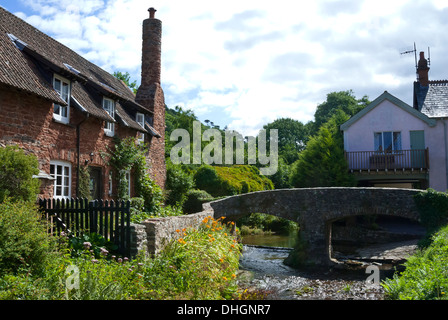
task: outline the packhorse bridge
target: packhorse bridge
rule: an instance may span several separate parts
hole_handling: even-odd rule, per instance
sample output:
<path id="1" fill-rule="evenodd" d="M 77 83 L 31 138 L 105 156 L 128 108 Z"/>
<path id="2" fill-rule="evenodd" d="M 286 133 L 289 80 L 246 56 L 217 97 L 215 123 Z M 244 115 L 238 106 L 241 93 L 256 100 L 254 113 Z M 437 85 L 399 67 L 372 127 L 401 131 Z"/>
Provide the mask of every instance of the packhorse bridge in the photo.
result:
<path id="1" fill-rule="evenodd" d="M 299 223 L 301 239 L 305 242 L 306 258 L 317 265 L 331 265 L 336 262 L 331 257 L 331 233 L 332 223 L 337 220 L 358 215 L 385 215 L 404 218 L 419 222 L 419 213 L 412 197 L 422 190 L 386 188 L 355 188 L 333 187 L 331 188 L 311 188 L 272 190 L 249 193 L 230 197 L 204 204 L 204 211 L 213 212 L 214 218 L 224 217 L 231 220 L 253 213 L 265 213 L 291 220 Z"/>

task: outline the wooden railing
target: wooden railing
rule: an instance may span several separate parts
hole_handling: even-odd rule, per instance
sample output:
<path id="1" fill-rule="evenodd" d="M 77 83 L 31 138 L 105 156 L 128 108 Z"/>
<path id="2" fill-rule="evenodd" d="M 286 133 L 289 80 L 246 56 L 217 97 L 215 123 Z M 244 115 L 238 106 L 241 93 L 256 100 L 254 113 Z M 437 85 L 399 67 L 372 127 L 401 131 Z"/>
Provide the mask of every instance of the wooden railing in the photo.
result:
<path id="1" fill-rule="evenodd" d="M 365 170 L 413 170 L 429 169 L 429 165 L 428 148 L 424 149 L 418 150 L 398 150 L 390 152 L 368 151 L 345 152 L 345 157 L 348 163 L 349 169 L 354 171 Z"/>

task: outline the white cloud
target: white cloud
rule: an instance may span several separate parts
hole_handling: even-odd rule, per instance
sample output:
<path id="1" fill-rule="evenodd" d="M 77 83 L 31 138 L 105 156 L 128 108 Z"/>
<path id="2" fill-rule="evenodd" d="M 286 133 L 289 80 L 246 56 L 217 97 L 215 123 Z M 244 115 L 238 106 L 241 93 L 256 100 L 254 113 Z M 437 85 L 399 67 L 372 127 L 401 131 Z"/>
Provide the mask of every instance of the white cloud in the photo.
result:
<path id="1" fill-rule="evenodd" d="M 153 0 L 150 5 L 157 9 L 156 17 L 163 21 L 162 60 L 162 82 L 169 107 L 179 106 L 192 109 L 199 117 L 203 116 L 223 126 L 228 125 L 246 135 L 254 134 L 266 123 L 280 117 L 291 117 L 304 122 L 312 120 L 316 106 L 324 101 L 329 92 L 352 89 L 359 98 L 367 94 L 372 101 L 385 90 L 401 94 L 400 99 L 412 104 L 412 86 L 415 76 L 413 55 L 400 56 L 400 49 L 416 42 L 418 51 L 431 47 L 431 79 L 447 78 L 446 72 L 448 65 L 444 58 L 448 49 L 445 35 L 448 6 L 445 1 L 401 0 L 396 1 L 374 0 L 355 1 L 350 0 L 292 1 L 280 0 L 274 3 L 266 0 L 225 1 L 209 1 Z M 148 17 L 147 5 L 137 0 L 85 0 L 74 2 L 70 0 L 24 0 L 35 12 L 20 15 L 40 29 L 81 53 L 88 59 L 110 71 L 128 71 L 139 83 L 141 56 L 141 22 Z"/>

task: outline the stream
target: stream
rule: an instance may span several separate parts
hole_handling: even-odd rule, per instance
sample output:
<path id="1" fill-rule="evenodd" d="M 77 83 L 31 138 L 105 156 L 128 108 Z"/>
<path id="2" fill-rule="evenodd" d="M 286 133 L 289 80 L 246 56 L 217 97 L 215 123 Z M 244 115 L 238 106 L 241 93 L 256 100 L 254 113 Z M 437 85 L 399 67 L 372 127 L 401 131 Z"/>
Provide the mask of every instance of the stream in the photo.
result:
<path id="1" fill-rule="evenodd" d="M 266 235 L 262 236 L 243 236 L 243 252 L 240 263 L 239 285 L 261 298 L 271 300 L 384 300 L 384 291 L 381 285 L 366 282 L 371 273 L 366 273 L 368 265 L 373 265 L 379 269 L 380 281 L 393 275 L 395 266 L 404 262 L 404 258 L 413 253 L 416 248 L 417 240 L 411 240 L 362 248 L 350 255 L 339 255 L 338 260 L 344 260 L 354 266 L 352 268 L 320 270 L 305 270 L 295 269 L 283 264 L 283 260 L 287 257 L 295 242 L 295 237 L 287 236 Z"/>

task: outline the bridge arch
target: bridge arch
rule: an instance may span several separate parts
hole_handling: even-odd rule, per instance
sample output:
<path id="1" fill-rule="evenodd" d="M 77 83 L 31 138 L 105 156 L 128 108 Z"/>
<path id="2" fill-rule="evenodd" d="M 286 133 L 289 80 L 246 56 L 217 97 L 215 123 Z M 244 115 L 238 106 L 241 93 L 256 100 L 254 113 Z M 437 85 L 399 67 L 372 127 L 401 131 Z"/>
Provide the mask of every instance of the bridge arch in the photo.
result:
<path id="1" fill-rule="evenodd" d="M 389 188 L 358 188 L 332 187 L 330 188 L 308 188 L 261 191 L 229 197 L 208 203 L 215 218 L 224 217 L 231 220 L 253 213 L 266 213 L 299 223 L 301 237 L 305 244 L 307 256 L 309 261 L 318 265 L 330 265 L 336 262 L 331 259 L 331 226 L 334 221 L 350 217 L 369 214 L 385 215 L 405 218 L 419 222 L 419 214 L 413 198 L 420 190 Z"/>

